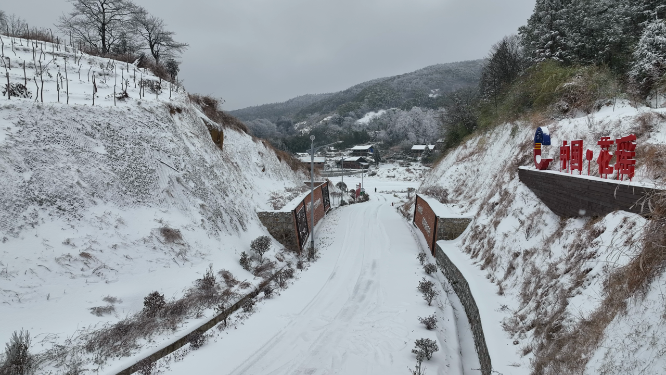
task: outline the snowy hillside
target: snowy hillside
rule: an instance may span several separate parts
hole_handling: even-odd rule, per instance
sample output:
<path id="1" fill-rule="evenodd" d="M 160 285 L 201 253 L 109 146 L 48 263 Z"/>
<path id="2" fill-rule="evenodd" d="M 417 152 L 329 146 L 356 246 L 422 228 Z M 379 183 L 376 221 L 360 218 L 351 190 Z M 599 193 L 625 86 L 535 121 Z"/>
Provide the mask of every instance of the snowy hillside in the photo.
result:
<path id="1" fill-rule="evenodd" d="M 544 146 L 544 156 L 558 160 L 560 146 L 564 140 L 584 139 L 584 148 L 593 149 L 596 158 L 600 149 L 596 144 L 601 135 L 616 138 L 633 133 L 638 136 L 636 181 L 664 186 L 663 154 L 666 147 L 666 109 L 633 108 L 626 102 L 619 102 L 616 106 L 610 105 L 591 115 L 556 121 L 542 120 L 538 123 L 506 124 L 472 138 L 448 154 L 426 178 L 421 191 L 440 187 L 446 190 L 451 203 L 456 203 L 476 219 L 454 248 L 484 273 L 501 300 L 494 308 L 498 319 L 484 324 L 503 325 L 507 342 L 514 344 L 515 358 L 493 358 L 493 367 L 504 374 L 537 373 L 570 373 L 575 366 L 590 374 L 633 374 L 639 363 L 644 374 L 663 373 L 665 363 L 662 351 L 666 329 L 663 324 L 663 297 L 658 290 L 664 278 L 657 278 L 644 298 L 631 300 L 626 314 L 618 313 L 609 327 L 590 328 L 591 322 L 603 324 L 600 316 L 607 305 L 607 284 L 609 275 L 630 261 L 641 249 L 639 240 L 647 219 L 620 210 L 601 218 L 559 219 L 517 177 L 518 166 L 533 166 L 532 154 L 534 131 L 537 126 L 549 126 L 553 146 Z M 603 342 L 594 342 L 595 332 L 603 333 Z"/>
<path id="2" fill-rule="evenodd" d="M 240 252 L 248 249 L 251 240 L 265 233 L 254 212 L 270 208 L 271 194 L 301 186 L 303 178 L 260 141 L 231 128 L 225 128 L 223 149 L 214 144 L 206 126 L 219 127 L 192 103 L 184 90 L 162 81 L 158 90 L 159 78 L 130 64 L 94 57 L 50 44 L 3 37 L 5 62 L 11 85 L 24 84 L 24 67 L 30 95 L 0 99 L 0 304 L 0 336 L 5 340 L 14 330 L 29 329 L 36 342 L 53 335 L 62 338 L 73 334 L 78 328 L 119 318 L 143 308 L 143 297 L 155 289 L 170 298 L 192 283 L 212 263 L 216 269 L 227 268 L 242 280 L 254 277 L 237 265 Z M 119 299 L 114 315 L 97 317 L 88 309 L 104 304 L 106 295 Z M 114 83 L 118 94 L 125 89 L 128 97 L 114 101 Z M 94 75 L 98 91 L 92 107 Z M 141 80 L 145 80 L 145 92 L 139 99 Z"/>

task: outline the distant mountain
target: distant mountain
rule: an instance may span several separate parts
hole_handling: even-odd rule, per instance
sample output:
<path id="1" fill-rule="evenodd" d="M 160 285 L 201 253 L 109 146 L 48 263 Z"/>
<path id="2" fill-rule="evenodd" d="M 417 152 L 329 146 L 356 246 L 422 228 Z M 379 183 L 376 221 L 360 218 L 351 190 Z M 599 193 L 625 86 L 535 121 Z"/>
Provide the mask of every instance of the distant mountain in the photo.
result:
<path id="1" fill-rule="evenodd" d="M 281 117 L 296 121 L 301 121 L 313 115 L 324 115 L 334 113 L 344 116 L 361 117 L 367 112 L 390 108 L 410 109 L 415 106 L 434 109 L 442 106 L 450 93 L 462 88 L 477 87 L 484 60 L 468 61 L 434 65 L 410 73 L 368 81 L 336 93 L 309 95 L 300 96 L 281 103 L 268 104 L 230 111 L 232 115 L 242 120 L 249 121 L 262 118 L 275 122 Z"/>

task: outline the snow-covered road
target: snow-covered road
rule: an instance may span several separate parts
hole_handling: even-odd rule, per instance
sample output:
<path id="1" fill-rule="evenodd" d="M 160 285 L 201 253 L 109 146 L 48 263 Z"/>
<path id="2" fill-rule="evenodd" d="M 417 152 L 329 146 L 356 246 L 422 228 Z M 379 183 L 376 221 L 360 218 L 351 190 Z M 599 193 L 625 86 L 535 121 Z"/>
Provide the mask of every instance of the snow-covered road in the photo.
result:
<path id="1" fill-rule="evenodd" d="M 461 374 L 460 353 L 452 309 L 444 296 L 438 306 L 428 306 L 415 288 L 424 274 L 416 256 L 420 249 L 408 225 L 390 204 L 391 195 L 374 194 L 372 201 L 334 210 L 318 228 L 316 240 L 320 257 L 290 288 L 259 306 L 258 311 L 237 328 L 225 331 L 216 342 L 211 342 L 190 354 L 182 361 L 170 364 L 170 374 L 407 374 L 408 367 L 414 367 L 415 357 L 411 352 L 415 339 L 425 337 L 437 340 L 441 349 L 432 360 L 425 363 L 429 374 Z M 418 322 L 418 318 L 436 313 L 440 321 L 439 329 L 429 332 Z"/>

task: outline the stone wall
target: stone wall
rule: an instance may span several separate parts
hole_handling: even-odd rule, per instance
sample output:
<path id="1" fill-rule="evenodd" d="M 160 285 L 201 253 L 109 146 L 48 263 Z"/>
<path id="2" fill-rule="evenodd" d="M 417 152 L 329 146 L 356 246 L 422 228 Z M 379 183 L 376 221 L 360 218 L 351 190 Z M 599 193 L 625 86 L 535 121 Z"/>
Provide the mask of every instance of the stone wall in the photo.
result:
<path id="1" fill-rule="evenodd" d="M 257 215 L 262 223 L 276 240 L 286 248 L 293 251 L 299 251 L 299 246 L 294 215 L 292 211 L 274 211 L 272 212 L 258 212 Z"/>
<path id="2" fill-rule="evenodd" d="M 426 239 L 429 248 L 432 254 L 435 255 L 435 243 L 440 240 L 453 240 L 459 237 L 466 229 L 471 222 L 471 218 L 449 217 L 439 217 L 428 203 L 417 194 L 415 204 L 414 219 L 413 223 L 419 229 Z"/>
<path id="3" fill-rule="evenodd" d="M 628 185 L 615 180 L 601 180 L 583 178 L 564 173 L 554 173 L 546 171 L 519 169 L 519 179 L 552 211 L 558 216 L 567 218 L 585 216 L 604 216 L 616 210 L 622 210 L 644 215 L 648 214 L 647 205 L 640 207 L 645 197 L 660 190 Z"/>
<path id="4" fill-rule="evenodd" d="M 260 292 L 266 288 L 271 282 L 279 276 L 283 269 L 280 269 L 269 278 L 263 281 L 251 292 L 241 298 L 228 308 L 222 311 L 209 320 L 180 338 L 156 351 L 139 361 L 119 372 L 115 375 L 130 375 L 139 371 L 142 363 L 147 362 L 153 363 L 163 358 L 179 349 L 189 343 L 189 335 L 195 332 L 204 333 L 212 328 L 219 323 L 226 320 L 230 315 L 242 307 L 248 301 L 258 296 Z"/>
<path id="5" fill-rule="evenodd" d="M 299 231 L 296 214 L 301 208 L 305 206 L 307 219 L 307 229 L 304 236 L 311 232 L 312 209 L 311 200 L 311 195 L 309 192 L 296 206 L 294 210 L 286 211 L 278 211 L 256 212 L 261 222 L 267 229 L 270 234 L 280 243 L 288 249 L 294 251 L 299 251 L 306 246 L 300 243 L 299 236 Z M 324 192 L 323 186 L 328 187 L 328 182 L 323 182 L 314 189 L 314 212 L 315 226 L 325 217 L 326 211 L 331 207 L 325 207 Z M 330 197 L 328 197 L 328 201 L 330 204 Z"/>
<path id="6" fill-rule="evenodd" d="M 436 241 L 443 240 L 453 240 L 457 238 L 466 230 L 470 223 L 471 223 L 472 219 L 468 218 L 445 218 L 439 217 L 437 227 L 437 234 Z"/>
<path id="7" fill-rule="evenodd" d="M 486 343 L 482 324 L 478 308 L 467 281 L 459 270 L 444 252 L 439 245 L 435 245 L 435 255 L 439 268 L 448 280 L 462 304 L 471 327 L 476 351 L 481 365 L 481 373 L 484 375 L 490 375 L 492 370 L 491 360 Z"/>

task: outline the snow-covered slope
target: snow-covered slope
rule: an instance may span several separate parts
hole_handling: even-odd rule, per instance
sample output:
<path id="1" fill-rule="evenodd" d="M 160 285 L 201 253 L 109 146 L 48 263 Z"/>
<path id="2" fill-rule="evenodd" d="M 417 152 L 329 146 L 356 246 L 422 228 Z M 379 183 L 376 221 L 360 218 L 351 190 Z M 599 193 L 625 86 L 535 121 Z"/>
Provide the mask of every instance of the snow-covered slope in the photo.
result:
<path id="1" fill-rule="evenodd" d="M 251 240 L 265 233 L 255 214 L 257 210 L 270 209 L 269 200 L 272 193 L 300 185 L 303 179 L 261 142 L 241 132 L 225 128 L 223 150 L 213 143 L 206 124 L 213 124 L 189 98 L 182 88 L 171 93 L 163 81 L 161 94 L 149 93 L 139 100 L 139 79 L 160 82 L 153 74 L 137 70 L 134 87 L 134 65 L 63 50 L 58 51 L 50 44 L 37 45 L 35 54 L 45 68 L 41 76 L 33 56 L 32 42 L 15 39 L 12 53 L 10 38 L 2 36 L 5 56 L 11 59 L 10 82 L 24 84 L 24 62 L 32 98 L 0 98 L 0 305 L 0 341 L 8 339 L 12 331 L 25 328 L 39 339 L 50 333 L 70 335 L 79 327 L 117 318 L 142 309 L 144 296 L 155 289 L 172 297 L 197 278 L 211 262 L 217 269 L 226 268 L 242 279 L 253 277 L 238 266 L 238 253 L 248 249 Z M 89 308 L 103 304 L 102 298 L 108 295 L 121 299 L 115 316 L 99 317 L 90 314 Z M 64 84 L 57 101 L 56 81 L 63 74 L 67 58 L 70 100 L 67 105 Z M 117 93 L 123 76 L 127 79 L 127 99 L 113 103 L 113 85 L 117 78 Z M 92 85 L 86 78 L 95 73 L 99 92 L 92 107 Z M 34 76 L 39 84 L 44 78 L 44 96 L 35 101 Z"/>
<path id="2" fill-rule="evenodd" d="M 605 342 L 598 347 L 576 348 L 572 358 L 557 340 L 576 330 L 580 322 L 591 317 L 604 298 L 604 283 L 612 271 L 626 264 L 640 250 L 638 241 L 646 220 L 640 216 L 622 211 L 612 213 L 603 218 L 561 219 L 547 209 L 533 193 L 518 180 L 517 167 L 533 165 L 532 156 L 534 129 L 538 126 L 549 125 L 553 146 L 544 148 L 544 157 L 555 157 L 563 140 L 583 139 L 587 148 L 593 149 L 596 157 L 600 151 L 596 143 L 602 135 L 617 138 L 633 132 L 639 136 L 637 153 L 638 167 L 636 181 L 648 182 L 663 186 L 663 179 L 648 154 L 664 149 L 666 130 L 663 109 L 635 108 L 623 101 L 616 106 L 606 106 L 596 113 L 582 117 L 537 123 L 506 124 L 472 138 L 446 156 L 426 178 L 421 191 L 434 187 L 445 188 L 452 202 L 457 203 L 474 219 L 471 229 L 464 234 L 458 249 L 469 254 L 490 281 L 496 285 L 497 293 L 505 296 L 503 306 L 494 306 L 500 318 L 487 324 L 502 324 L 506 331 L 506 341 L 515 345 L 515 358 L 493 358 L 493 364 L 503 373 L 525 373 L 525 367 L 531 367 L 535 373 L 543 373 L 544 366 L 556 369 L 558 361 L 581 361 L 584 365 L 591 354 L 595 358 L 587 364 L 589 374 L 599 373 L 600 369 L 610 370 L 610 374 L 631 373 L 616 364 L 618 359 L 639 356 L 643 361 L 644 373 L 659 373 L 663 371 L 663 353 L 640 344 L 654 337 L 657 344 L 666 334 L 663 318 L 654 316 L 659 300 L 663 309 L 663 295 L 651 291 L 644 300 L 634 302 L 626 315 L 620 314 L 605 331 Z M 639 337 L 633 349 L 625 351 L 618 345 L 624 335 Z M 643 330 L 632 329 L 634 322 L 645 322 Z M 658 289 L 659 280 L 654 282 L 652 290 Z M 517 368 L 514 361 L 523 367 Z"/>

